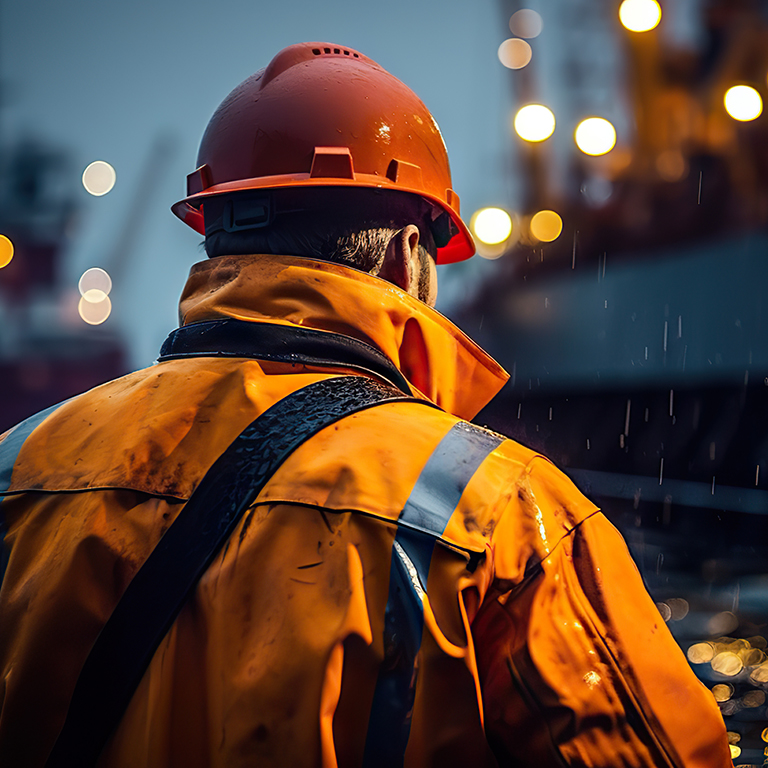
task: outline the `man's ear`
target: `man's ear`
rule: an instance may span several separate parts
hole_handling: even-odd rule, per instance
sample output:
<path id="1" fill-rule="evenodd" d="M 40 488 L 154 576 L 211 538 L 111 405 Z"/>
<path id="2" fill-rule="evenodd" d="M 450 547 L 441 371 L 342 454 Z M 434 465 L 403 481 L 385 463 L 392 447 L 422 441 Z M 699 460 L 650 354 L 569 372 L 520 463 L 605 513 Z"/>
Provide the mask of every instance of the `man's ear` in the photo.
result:
<path id="1" fill-rule="evenodd" d="M 412 224 L 407 226 L 393 237 L 388 245 L 383 263 L 378 276 L 396 285 L 410 294 L 418 275 L 418 258 L 419 228 Z"/>

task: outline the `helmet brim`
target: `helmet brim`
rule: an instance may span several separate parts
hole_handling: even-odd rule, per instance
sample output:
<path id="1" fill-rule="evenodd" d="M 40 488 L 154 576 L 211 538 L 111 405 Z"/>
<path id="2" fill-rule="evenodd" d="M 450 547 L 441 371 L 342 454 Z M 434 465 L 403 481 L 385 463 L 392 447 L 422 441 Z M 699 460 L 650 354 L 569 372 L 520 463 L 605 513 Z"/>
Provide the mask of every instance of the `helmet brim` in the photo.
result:
<path id="1" fill-rule="evenodd" d="M 333 187 L 378 189 L 384 191 L 389 190 L 414 194 L 447 213 L 457 231 L 445 245 L 437 248 L 436 264 L 440 265 L 462 261 L 473 256 L 476 250 L 473 239 L 466 225 L 456 211 L 440 199 L 421 190 L 387 184 L 378 176 L 367 179 L 365 174 L 355 174 L 355 179 L 344 179 L 334 178 L 331 184 L 327 178 L 312 178 L 307 174 L 288 174 L 281 176 L 261 177 L 217 184 L 197 193 L 190 195 L 171 206 L 172 213 L 201 235 L 205 236 L 205 228 L 202 207 L 207 198 L 242 191 L 261 189 L 269 189 Z"/>

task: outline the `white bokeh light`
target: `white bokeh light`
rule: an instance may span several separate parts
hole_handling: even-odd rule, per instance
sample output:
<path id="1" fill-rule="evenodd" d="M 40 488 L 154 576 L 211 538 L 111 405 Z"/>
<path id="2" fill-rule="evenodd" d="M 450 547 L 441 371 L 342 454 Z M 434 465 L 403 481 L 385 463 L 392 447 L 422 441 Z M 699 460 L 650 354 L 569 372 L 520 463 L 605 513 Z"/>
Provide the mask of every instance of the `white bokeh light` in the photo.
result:
<path id="1" fill-rule="evenodd" d="M 745 85 L 737 85 L 728 89 L 724 97 L 724 104 L 727 112 L 734 119 L 744 122 L 756 119 L 762 112 L 762 98 L 755 88 Z"/>
<path id="2" fill-rule="evenodd" d="M 85 271 L 78 282 L 78 289 L 81 295 L 88 301 L 92 303 L 97 303 L 110 294 L 112 286 L 112 281 L 108 273 L 100 267 L 94 267 Z"/>
<path id="3" fill-rule="evenodd" d="M 112 308 L 111 301 L 108 296 L 112 288 L 112 281 L 110 275 L 103 269 L 96 266 L 85 271 L 78 282 L 78 289 L 81 295 L 78 307 L 78 312 L 82 320 L 91 325 L 98 325 L 104 322 L 110 316 Z"/>
<path id="4" fill-rule="evenodd" d="M 472 218 L 471 223 L 473 232 L 480 242 L 490 245 L 496 245 L 502 243 L 508 239 L 512 231 L 512 220 L 509 214 L 501 208 L 490 207 L 479 210 Z"/>
<path id="5" fill-rule="evenodd" d="M 614 127 L 608 120 L 598 117 L 590 117 L 580 122 L 575 131 L 574 136 L 578 148 L 587 155 L 598 156 L 610 152 L 616 144 L 616 131 Z"/>
<path id="6" fill-rule="evenodd" d="M 109 163 L 100 160 L 93 162 L 87 166 L 83 173 L 82 180 L 83 185 L 90 194 L 96 196 L 102 196 L 108 193 L 114 187 L 116 180 L 116 171 Z"/>
<path id="7" fill-rule="evenodd" d="M 534 10 L 525 8 L 519 10 L 512 15 L 509 22 L 509 26 L 512 33 L 520 37 L 529 39 L 537 37 L 543 31 L 543 21 L 541 15 Z"/>
<path id="8" fill-rule="evenodd" d="M 624 0 L 619 9 L 619 18 L 623 26 L 627 29 L 634 32 L 644 32 L 652 30 L 659 24 L 662 15 L 662 11 L 659 3 L 655 0 Z"/>
<path id="9" fill-rule="evenodd" d="M 555 129 L 555 117 L 551 110 L 541 104 L 531 104 L 521 108 L 517 113 L 514 119 L 514 128 L 518 135 L 523 139 L 530 142 L 538 142 L 543 141 L 550 137 Z"/>
<path id="10" fill-rule="evenodd" d="M 91 302 L 84 296 L 81 297 L 78 306 L 78 312 L 83 321 L 91 325 L 99 325 L 106 321 L 111 313 L 112 306 L 109 297 L 105 295 L 99 302 Z"/>

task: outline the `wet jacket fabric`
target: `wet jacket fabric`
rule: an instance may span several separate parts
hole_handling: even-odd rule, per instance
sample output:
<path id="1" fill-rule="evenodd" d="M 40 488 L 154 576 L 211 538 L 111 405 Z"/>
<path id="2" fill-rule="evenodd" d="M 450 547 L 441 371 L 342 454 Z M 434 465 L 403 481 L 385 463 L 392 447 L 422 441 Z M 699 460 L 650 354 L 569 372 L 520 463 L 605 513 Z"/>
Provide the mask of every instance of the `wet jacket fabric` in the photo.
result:
<path id="1" fill-rule="evenodd" d="M 323 430 L 295 451 L 266 484 L 162 641 L 98 764 L 103 768 L 192 768 L 254 766 L 681 766 L 699 768 L 731 765 L 725 730 L 712 695 L 697 681 L 646 591 L 619 533 L 549 460 L 512 441 L 466 424 L 506 381 L 504 371 L 445 318 L 382 280 L 340 266 L 290 257 L 221 257 L 194 266 L 179 306 L 183 325 L 224 318 L 343 334 L 381 350 L 405 376 L 416 396 L 440 405 L 390 403 L 356 413 Z M 96 637 L 127 586 L 215 460 L 249 423 L 273 404 L 309 383 L 358 371 L 335 365 L 208 355 L 168 360 L 96 388 L 23 423 L 0 438 L 0 485 L 6 567 L 0 598 L 0 765 L 42 768 L 61 727 L 78 674 Z M 437 535 L 425 543 L 408 526 L 406 510 L 417 501 L 426 510 L 438 496 L 450 508 Z M 473 466 L 456 435 L 471 432 L 485 447 Z"/>

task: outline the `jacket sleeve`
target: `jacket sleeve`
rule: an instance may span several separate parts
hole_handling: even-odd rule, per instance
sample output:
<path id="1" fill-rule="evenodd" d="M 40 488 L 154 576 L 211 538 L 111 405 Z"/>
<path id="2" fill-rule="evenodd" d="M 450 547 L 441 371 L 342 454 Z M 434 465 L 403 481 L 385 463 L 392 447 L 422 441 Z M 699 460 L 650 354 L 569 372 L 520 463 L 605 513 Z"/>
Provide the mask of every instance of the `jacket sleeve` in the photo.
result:
<path id="1" fill-rule="evenodd" d="M 545 766 L 676 768 L 726 768 L 732 765 L 724 723 L 711 693 L 696 678 L 648 594 L 621 536 L 602 514 L 589 505 L 567 479 L 546 460 L 538 458 L 527 467 L 504 517 L 513 516 L 496 530 L 495 548 L 497 565 L 495 579 L 472 623 L 488 738 L 500 763 Z M 526 548 L 526 531 L 532 532 L 528 544 L 528 565 L 518 577 L 503 570 L 511 560 L 504 550 Z"/>

